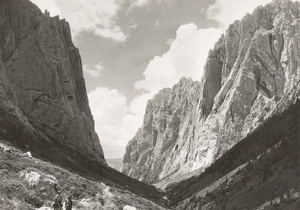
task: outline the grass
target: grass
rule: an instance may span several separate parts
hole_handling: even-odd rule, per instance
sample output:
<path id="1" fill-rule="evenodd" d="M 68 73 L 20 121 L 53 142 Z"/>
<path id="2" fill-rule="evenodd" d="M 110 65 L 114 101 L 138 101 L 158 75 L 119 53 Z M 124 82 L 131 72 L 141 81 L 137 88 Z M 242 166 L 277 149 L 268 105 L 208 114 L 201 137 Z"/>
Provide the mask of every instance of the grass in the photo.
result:
<path id="1" fill-rule="evenodd" d="M 298 148 L 298 142 L 286 140 L 288 142 L 275 145 L 269 150 L 261 155 L 255 160 L 248 163 L 246 167 L 242 168 L 234 175 L 223 179 L 223 183 L 211 191 L 207 191 L 206 195 L 199 193 L 194 194 L 192 197 L 185 200 L 178 206 L 174 206 L 173 209 L 192 209 L 197 205 L 203 206 L 206 205 L 213 205 L 213 209 L 253 209 L 257 208 L 263 204 L 273 202 L 273 205 L 268 205 L 266 209 L 289 209 L 296 205 L 297 206 L 300 199 L 298 195 L 297 199 L 287 195 L 293 189 L 296 193 L 300 193 L 300 179 L 299 150 L 291 151 L 290 147 Z M 279 204 L 275 203 L 279 200 L 281 200 Z M 212 186 L 213 183 L 207 185 Z M 204 189 L 199 192 L 206 190 Z"/>
<path id="2" fill-rule="evenodd" d="M 266 122 L 264 126 L 259 128 L 253 133 L 246 137 L 237 144 L 230 150 L 209 167 L 202 174 L 172 185 L 167 188 L 170 192 L 174 191 L 176 192 L 182 188 L 186 188 L 191 186 L 195 187 L 193 183 L 194 181 L 199 188 L 204 188 L 207 184 L 212 182 L 220 178 L 234 169 L 241 165 L 246 163 L 252 159 L 256 158 L 257 156 L 284 139 L 285 137 L 295 139 L 297 138 L 298 129 L 297 126 L 298 118 L 296 114 L 299 109 L 300 102 L 298 101 L 296 105 L 291 105 L 289 109 L 283 114 L 273 116 L 273 117 Z"/>
<path id="3" fill-rule="evenodd" d="M 152 201 L 162 206 L 167 206 L 167 202 L 162 198 L 165 194 L 165 193 L 158 191 L 155 187 L 129 177 L 112 168 L 101 165 L 100 163 L 92 158 L 86 153 L 79 152 L 79 151 L 69 147 L 56 139 L 48 137 L 41 132 L 39 132 L 39 126 L 35 125 L 34 121 L 30 122 L 35 129 L 23 125 L 18 116 L 10 113 L 0 107 L 1 118 L 0 121 L 0 138 L 7 144 L 9 144 L 23 151 L 30 151 L 34 157 L 38 158 L 44 162 L 50 162 L 61 168 L 67 169 L 71 173 L 79 175 L 84 178 L 96 182 L 104 182 L 107 186 L 116 187 L 123 190 L 127 189 L 132 193 L 144 198 Z M 14 162 L 13 169 L 19 171 L 18 167 L 23 167 L 21 163 Z M 53 173 L 52 168 L 48 169 L 43 169 L 51 174 Z M 7 161 L 7 167 L 9 167 L 10 161 Z M 44 166 L 40 165 L 37 168 Z"/>
<path id="4" fill-rule="evenodd" d="M 282 195 L 292 189 L 298 189 L 300 181 L 300 168 L 299 151 L 300 147 L 299 136 L 299 132 L 300 102 L 298 101 L 278 114 L 272 116 L 263 126 L 258 128 L 248 136 L 243 139 L 208 168 L 205 172 L 178 183 L 173 184 L 167 187 L 168 193 L 171 203 L 173 209 L 190 209 L 199 208 L 205 205 L 212 205 L 214 209 L 249 209 L 256 208 L 264 203 Z M 235 181 L 230 184 L 226 181 L 219 186 L 215 182 L 222 179 L 236 168 L 246 163 L 248 163 L 246 167 L 238 172 L 234 177 L 236 177 Z M 288 209 L 288 205 L 283 203 L 275 207 L 279 209 Z M 291 200 L 292 204 L 297 201 Z M 199 194 L 199 192 L 206 192 L 207 194 L 203 193 Z"/>
<path id="5" fill-rule="evenodd" d="M 93 181 L 77 174 L 48 162 L 40 160 L 36 158 L 23 157 L 24 151 L 11 147 L 10 151 L 5 151 L 0 148 L 0 174 L 1 178 L 0 183 L 0 197 L 1 209 L 21 209 L 23 210 L 39 208 L 43 206 L 50 206 L 55 195 L 54 182 L 58 184 L 62 190 L 62 197 L 64 198 L 68 195 L 73 195 L 74 209 L 121 209 L 126 205 L 134 206 L 138 209 L 165 209 L 148 200 L 147 200 L 136 195 L 127 190 L 121 189 L 117 186 L 113 185 L 109 186 L 100 181 Z M 33 176 L 31 182 L 29 182 L 32 174 L 41 175 L 36 183 Z"/>

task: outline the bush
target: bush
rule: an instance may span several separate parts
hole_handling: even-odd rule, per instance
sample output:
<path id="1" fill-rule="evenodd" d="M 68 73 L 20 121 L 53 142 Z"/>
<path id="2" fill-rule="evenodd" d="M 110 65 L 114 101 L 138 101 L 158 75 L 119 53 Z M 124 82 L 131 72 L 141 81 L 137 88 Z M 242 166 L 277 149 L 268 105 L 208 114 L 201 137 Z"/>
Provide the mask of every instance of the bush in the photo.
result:
<path id="1" fill-rule="evenodd" d="M 25 194 L 26 189 L 21 182 L 16 181 L 4 180 L 2 182 L 1 180 L 0 191 L 9 199 L 13 199 L 11 198 L 16 197 L 18 199 L 22 199 L 24 194 Z"/>
<path id="2" fill-rule="evenodd" d="M 44 204 L 44 203 L 41 198 L 36 195 L 32 192 L 26 195 L 24 195 L 25 197 L 24 201 L 29 204 L 30 204 L 35 207 L 38 208 L 42 207 Z"/>
<path id="3" fill-rule="evenodd" d="M 15 199 L 21 202 L 24 202 L 29 204 L 34 207 L 38 208 L 42 206 L 44 204 L 41 198 L 33 191 L 27 189 L 22 182 L 11 180 L 2 180 L 0 186 L 0 193 L 2 194 L 7 198 L 11 200 L 11 199 Z"/>

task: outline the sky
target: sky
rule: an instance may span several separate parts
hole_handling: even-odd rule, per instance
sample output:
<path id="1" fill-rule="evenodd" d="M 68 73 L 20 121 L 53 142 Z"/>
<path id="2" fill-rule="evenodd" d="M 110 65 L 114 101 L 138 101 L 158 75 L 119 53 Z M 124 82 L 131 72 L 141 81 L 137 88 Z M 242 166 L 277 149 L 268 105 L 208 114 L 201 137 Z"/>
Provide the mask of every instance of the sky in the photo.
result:
<path id="1" fill-rule="evenodd" d="M 84 76 L 88 93 L 89 102 L 95 123 L 95 129 L 98 134 L 106 158 L 118 158 L 124 155 L 126 146 L 129 140 L 133 138 L 138 129 L 142 124 L 147 101 L 162 88 L 171 87 L 178 82 L 181 77 L 190 77 L 195 80 L 200 80 L 209 50 L 225 31 L 229 24 L 243 17 L 247 12 L 251 13 L 258 5 L 264 5 L 272 0 L 32 0 L 43 12 L 46 8 L 52 17 L 58 15 L 70 23 L 74 44 L 79 49 L 82 59 Z"/>

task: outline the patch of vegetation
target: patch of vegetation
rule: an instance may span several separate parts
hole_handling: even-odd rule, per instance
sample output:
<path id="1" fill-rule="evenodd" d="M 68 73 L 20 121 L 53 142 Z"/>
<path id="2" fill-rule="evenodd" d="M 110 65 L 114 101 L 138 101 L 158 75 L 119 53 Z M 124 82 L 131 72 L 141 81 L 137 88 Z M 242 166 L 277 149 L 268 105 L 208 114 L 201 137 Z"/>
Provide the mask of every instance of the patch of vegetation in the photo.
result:
<path id="1" fill-rule="evenodd" d="M 24 156 L 24 152 L 13 148 L 8 152 L 3 151 L 0 147 L 0 193 L 1 209 L 11 209 L 30 210 L 44 206 L 50 207 L 56 193 L 54 189 L 54 182 L 56 183 L 61 192 L 64 201 L 67 195 L 73 195 L 73 203 L 76 209 L 121 209 L 126 205 L 134 206 L 139 209 L 164 209 L 148 200 L 146 200 L 133 194 L 129 191 L 120 189 L 116 186 L 112 185 L 110 187 L 100 181 L 94 181 L 62 168 L 48 162 L 42 161 L 38 159 Z"/>
<path id="2" fill-rule="evenodd" d="M 168 194 L 174 209 L 191 209 L 195 206 L 203 206 L 212 202 L 215 204 L 214 209 L 247 209 L 257 207 L 266 200 L 270 200 L 274 197 L 284 193 L 290 188 L 296 186 L 300 181 L 299 177 L 295 174 L 300 171 L 299 164 L 299 124 L 298 120 L 300 116 L 299 101 L 291 106 L 279 115 L 275 115 L 271 118 L 261 127 L 238 143 L 212 165 L 206 169 L 204 173 L 168 187 Z M 204 189 L 239 166 L 248 163 L 246 167 L 235 174 L 242 179 L 230 183 L 226 182 L 212 192 L 208 192 L 204 197 L 195 197 L 196 193 Z M 277 193 L 269 194 L 273 191 Z M 183 202 L 184 198 L 188 200 Z"/>

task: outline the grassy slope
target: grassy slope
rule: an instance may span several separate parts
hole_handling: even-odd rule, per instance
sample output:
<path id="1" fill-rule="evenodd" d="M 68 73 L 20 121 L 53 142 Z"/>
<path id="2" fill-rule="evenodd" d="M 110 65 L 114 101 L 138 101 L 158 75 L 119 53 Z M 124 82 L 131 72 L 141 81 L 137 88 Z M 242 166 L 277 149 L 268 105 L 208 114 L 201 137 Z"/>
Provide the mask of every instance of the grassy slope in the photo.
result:
<path id="1" fill-rule="evenodd" d="M 36 134 L 33 135 L 32 133 L 25 131 L 22 125 L 18 125 L 14 122 L 18 122 L 7 112 L 0 110 L 1 115 L 0 122 L 0 139 L 11 145 L 24 151 L 29 151 L 36 157 L 40 159 L 54 164 L 88 179 L 94 181 L 100 181 L 110 185 L 117 186 L 118 188 L 128 190 L 137 195 L 145 198 L 165 207 L 167 202 L 163 199 L 164 193 L 159 191 L 154 187 L 138 181 L 127 176 L 109 167 L 107 168 L 103 166 L 99 165 L 99 163 L 90 161 L 86 161 L 86 158 L 62 144 L 54 139 L 47 141 Z"/>
<path id="2" fill-rule="evenodd" d="M 10 151 L 3 151 L 3 145 L 0 149 L 0 174 L 1 178 L 0 183 L 0 209 L 20 209 L 24 210 L 37 208 L 43 206 L 50 206 L 51 202 L 55 193 L 54 189 L 51 183 L 44 183 L 44 185 L 29 183 L 30 178 L 25 178 L 25 173 L 36 172 L 43 175 L 43 177 L 50 177 L 50 175 L 56 178 L 60 187 L 62 188 L 64 196 L 69 195 L 73 195 L 73 200 L 76 207 L 75 209 L 87 209 L 91 208 L 102 209 L 121 209 L 126 205 L 134 206 L 138 209 L 164 209 L 150 201 L 135 195 L 128 190 L 130 189 L 120 189 L 114 185 L 108 186 L 99 181 L 93 181 L 67 170 L 50 163 L 34 158 L 23 156 L 24 152 L 11 147 Z M 104 206 L 100 203 L 104 203 Z"/>
<path id="3" fill-rule="evenodd" d="M 238 171 L 237 175 L 231 176 L 225 176 L 225 179 L 220 186 L 217 187 L 213 190 L 209 190 L 209 186 L 202 190 L 205 193 L 197 193 L 184 201 L 175 209 L 192 209 L 199 205 L 203 206 L 209 204 L 213 205 L 213 209 L 251 209 L 256 208 L 267 202 L 274 200 L 279 197 L 281 200 L 281 204 L 276 207 L 279 209 L 290 209 L 286 207 L 300 199 L 298 198 L 293 199 L 291 195 L 289 198 L 283 199 L 284 195 L 293 190 L 298 193 L 300 192 L 299 186 L 300 180 L 299 173 L 300 169 L 298 160 L 293 157 L 285 155 L 287 151 L 284 147 L 280 146 L 279 148 L 273 148 L 268 152 L 265 153 L 256 160 L 248 163 L 246 167 Z"/>
<path id="4" fill-rule="evenodd" d="M 222 157 L 218 160 L 202 174 L 168 187 L 169 195 L 174 208 L 181 209 L 193 209 L 197 205 L 202 206 L 211 204 L 213 209 L 251 209 L 284 194 L 293 188 L 298 189 L 300 181 L 299 148 L 300 142 L 299 133 L 300 105 L 299 101 L 291 105 L 282 113 L 274 116 L 263 125 L 250 135 L 240 142 Z M 249 163 L 245 169 L 239 171 L 234 180 L 236 183 L 233 187 L 227 182 L 211 192 L 208 189 L 208 196 L 203 196 L 197 195 L 197 192 L 205 190 L 216 181 L 223 177 L 239 166 Z M 287 208 L 285 204 L 281 204 L 283 209 Z M 253 162 L 257 157 L 261 157 L 258 160 Z M 277 149 L 274 145 L 280 145 Z M 273 148 L 268 152 L 269 148 Z"/>

